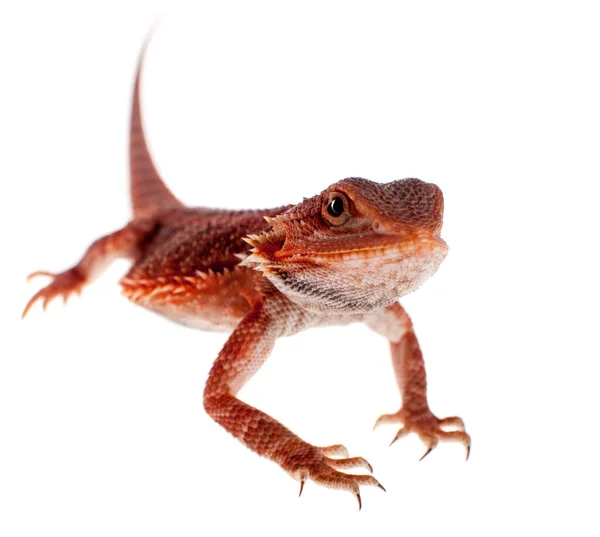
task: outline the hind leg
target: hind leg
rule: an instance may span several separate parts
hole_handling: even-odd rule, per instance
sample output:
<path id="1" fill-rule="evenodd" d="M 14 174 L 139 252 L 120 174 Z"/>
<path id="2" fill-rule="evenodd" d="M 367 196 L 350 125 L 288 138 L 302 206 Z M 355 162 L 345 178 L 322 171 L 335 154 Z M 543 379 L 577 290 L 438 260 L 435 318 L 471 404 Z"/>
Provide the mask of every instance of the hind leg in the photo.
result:
<path id="1" fill-rule="evenodd" d="M 22 314 L 23 319 L 36 301 L 41 300 L 44 311 L 49 303 L 55 298 L 61 296 L 65 303 L 71 294 L 75 293 L 79 294 L 84 286 L 90 283 L 108 266 L 113 259 L 120 258 L 135 258 L 139 250 L 140 243 L 151 233 L 156 225 L 150 221 L 133 221 L 123 228 L 99 239 L 92 243 L 78 264 L 61 273 L 54 273 L 43 271 L 38 271 L 31 274 L 28 279 L 38 276 L 49 276 L 53 281 L 34 295 L 27 304 Z"/>

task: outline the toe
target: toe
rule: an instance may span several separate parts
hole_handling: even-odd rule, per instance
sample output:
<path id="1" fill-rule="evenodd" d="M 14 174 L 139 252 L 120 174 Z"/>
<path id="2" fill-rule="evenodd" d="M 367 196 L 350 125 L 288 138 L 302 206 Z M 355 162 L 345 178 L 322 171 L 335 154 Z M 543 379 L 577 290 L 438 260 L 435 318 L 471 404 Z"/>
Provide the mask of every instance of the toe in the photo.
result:
<path id="1" fill-rule="evenodd" d="M 448 418 L 439 419 L 438 424 L 442 427 L 455 427 L 463 432 L 465 429 L 464 421 L 458 416 L 447 417 Z"/>
<path id="2" fill-rule="evenodd" d="M 466 460 L 468 460 L 470 453 L 471 444 L 471 440 L 470 435 L 463 431 L 439 431 L 439 439 L 447 441 L 455 441 L 461 443 L 465 447 L 466 451 Z"/>
<path id="3" fill-rule="evenodd" d="M 57 274 L 46 271 L 37 271 L 32 273 L 27 276 L 27 281 L 29 281 L 34 278 L 41 276 L 49 277 L 54 278 Z"/>
<path id="4" fill-rule="evenodd" d="M 350 455 L 346 447 L 340 444 L 332 445 L 333 446 L 321 447 L 319 449 L 322 454 L 328 457 L 332 457 L 338 456 L 347 458 Z"/>
<path id="5" fill-rule="evenodd" d="M 381 425 L 398 423 L 402 423 L 402 418 L 399 411 L 398 413 L 392 414 L 384 414 L 379 417 L 376 421 L 373 428 L 375 430 Z"/>
<path id="6" fill-rule="evenodd" d="M 25 307 L 22 313 L 22 319 L 24 319 L 32 307 L 37 301 L 39 299 L 42 297 L 42 291 L 38 291 L 28 302 Z"/>
<path id="7" fill-rule="evenodd" d="M 394 444 L 397 440 L 406 436 L 410 433 L 410 430 L 406 427 L 402 427 L 402 428 L 398 430 L 395 436 L 391 442 L 390 441 L 390 446 Z"/>
<path id="8" fill-rule="evenodd" d="M 359 486 L 371 486 L 381 488 L 385 490 L 376 478 L 370 475 L 355 475 L 351 476 L 354 480 Z"/>
<path id="9" fill-rule="evenodd" d="M 51 302 L 54 297 L 54 295 L 48 294 L 44 294 L 42 305 L 43 312 L 44 311 L 48 310 L 47 309 L 48 304 Z"/>
<path id="10" fill-rule="evenodd" d="M 427 450 L 421 457 L 418 461 L 421 461 L 431 453 L 437 446 L 439 442 L 438 437 L 434 434 L 424 434 L 420 433 L 419 436 L 422 442 L 427 446 Z"/>
<path id="11" fill-rule="evenodd" d="M 371 473 L 374 471 L 370 463 L 365 459 L 361 457 L 351 457 L 353 458 L 333 459 L 329 459 L 328 465 L 336 469 L 341 470 L 359 468 L 365 468 Z"/>

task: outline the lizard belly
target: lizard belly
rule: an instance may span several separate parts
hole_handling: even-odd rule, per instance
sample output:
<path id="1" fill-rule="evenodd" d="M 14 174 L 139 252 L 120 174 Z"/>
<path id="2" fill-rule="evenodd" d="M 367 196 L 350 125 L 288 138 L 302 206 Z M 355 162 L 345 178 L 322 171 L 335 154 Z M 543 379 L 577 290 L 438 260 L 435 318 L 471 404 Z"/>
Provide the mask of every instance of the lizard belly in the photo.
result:
<path id="1" fill-rule="evenodd" d="M 122 291 L 130 300 L 139 305 L 166 317 L 171 320 L 189 327 L 207 331 L 231 331 L 248 312 L 257 295 L 255 284 L 260 275 L 247 270 L 237 269 L 223 273 L 197 273 L 193 276 L 169 276 L 146 279 L 131 279 L 126 277 L 121 280 Z"/>
<path id="2" fill-rule="evenodd" d="M 204 331 L 217 332 L 231 332 L 243 317 L 224 316 L 221 311 L 215 315 L 203 310 L 197 311 L 190 313 L 177 309 L 161 307 L 160 306 L 148 305 L 146 308 L 167 318 L 172 321 L 187 327 Z"/>

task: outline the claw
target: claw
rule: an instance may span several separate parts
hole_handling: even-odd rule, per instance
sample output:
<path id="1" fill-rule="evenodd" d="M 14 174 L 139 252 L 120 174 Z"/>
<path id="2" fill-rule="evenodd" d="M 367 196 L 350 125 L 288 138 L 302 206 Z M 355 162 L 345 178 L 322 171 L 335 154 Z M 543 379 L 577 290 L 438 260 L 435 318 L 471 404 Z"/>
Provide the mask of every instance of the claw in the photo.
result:
<path id="1" fill-rule="evenodd" d="M 387 492 L 384 486 L 379 483 L 377 486 L 385 492 Z"/>
<path id="2" fill-rule="evenodd" d="M 391 446 L 399 439 L 409 434 L 410 430 L 404 427 L 400 429 L 399 429 L 396 435 L 389 445 L 390 446 Z"/>
<path id="3" fill-rule="evenodd" d="M 298 495 L 300 498 L 303 492 L 304 486 L 309 477 L 309 475 L 307 471 L 301 471 L 299 475 L 300 481 L 300 486 L 299 495 Z"/>
<path id="4" fill-rule="evenodd" d="M 470 453 L 471 447 L 470 443 L 469 443 L 466 448 L 466 456 L 465 461 L 468 461 Z"/>
<path id="5" fill-rule="evenodd" d="M 433 446 L 430 446 L 427 450 L 422 456 L 422 457 L 418 460 L 421 461 L 433 450 Z"/>
<path id="6" fill-rule="evenodd" d="M 362 504 L 361 497 L 359 492 L 357 492 L 356 495 L 358 501 L 359 507 L 359 512 L 362 508 Z"/>

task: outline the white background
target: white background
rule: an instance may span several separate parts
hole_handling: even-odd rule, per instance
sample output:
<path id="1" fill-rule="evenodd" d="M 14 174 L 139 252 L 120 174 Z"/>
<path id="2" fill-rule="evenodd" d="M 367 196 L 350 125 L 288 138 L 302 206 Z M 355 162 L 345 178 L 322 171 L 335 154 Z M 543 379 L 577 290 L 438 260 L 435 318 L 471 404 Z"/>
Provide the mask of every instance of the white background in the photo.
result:
<path id="1" fill-rule="evenodd" d="M 598 536 L 599 470 L 598 222 L 600 146 L 599 18 L 591 2 L 412 3 L 119 2 L 94 3 L 3 3 L 0 12 L 0 138 L 2 299 L 0 309 L 0 526 L 1 536 L 266 535 L 523 535 L 549 533 Z M 412 175 L 439 184 L 447 200 L 444 233 L 451 253 L 431 281 L 402 301 L 413 317 L 427 362 L 431 409 L 440 416 L 461 414 L 474 441 L 468 463 L 460 445 L 442 445 L 419 464 L 424 447 L 413 436 L 387 448 L 396 428 L 370 431 L 378 414 L 397 410 L 399 401 L 385 341 L 362 326 L 313 330 L 279 342 L 271 359 L 241 393 L 242 398 L 272 414 L 308 441 L 321 445 L 341 442 L 370 461 L 388 492 L 364 489 L 361 513 L 351 495 L 308 484 L 298 500 L 298 485 L 275 465 L 251 453 L 210 420 L 202 408 L 202 390 L 210 366 L 227 336 L 187 330 L 129 304 L 115 285 L 128 266 L 120 261 L 65 309 L 58 300 L 42 315 L 39 304 L 22 323 L 19 312 L 43 281 L 24 282 L 34 269 L 61 270 L 74 262 L 92 240 L 125 224 L 129 217 L 126 144 L 131 89 L 137 53 L 147 31 L 162 13 L 143 76 L 144 119 L 157 166 L 176 194 L 191 204 L 230 207 L 268 207 L 302 200 L 345 176 L 361 176 L 383 182 Z"/>

